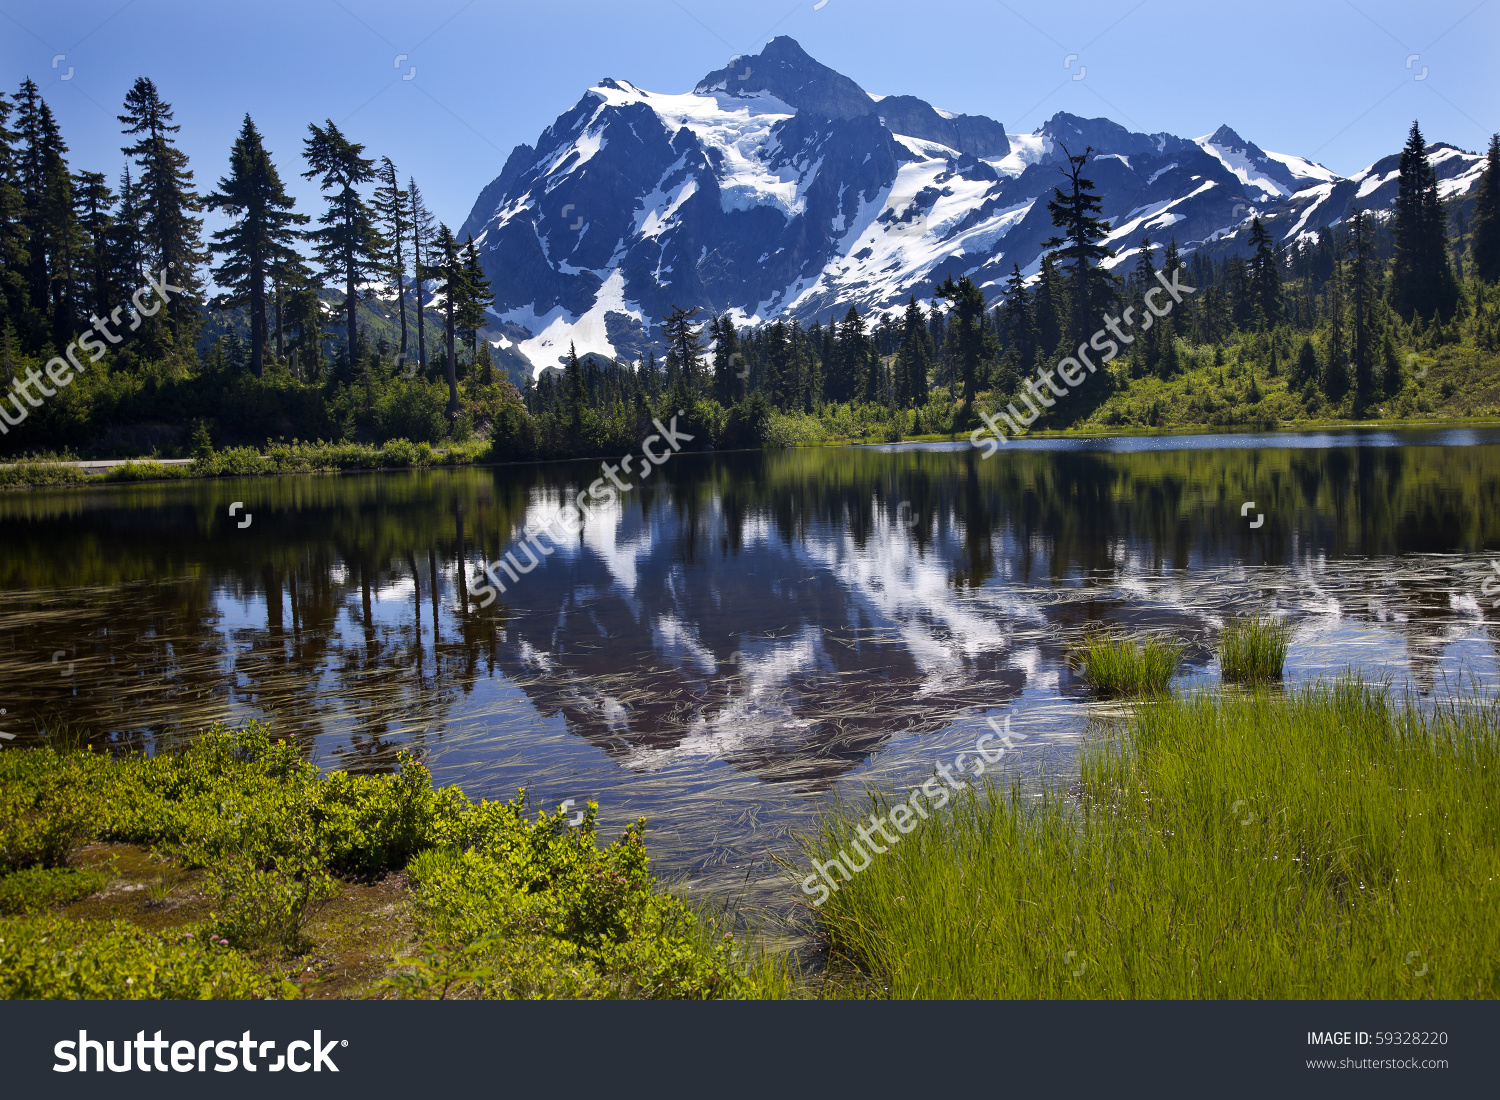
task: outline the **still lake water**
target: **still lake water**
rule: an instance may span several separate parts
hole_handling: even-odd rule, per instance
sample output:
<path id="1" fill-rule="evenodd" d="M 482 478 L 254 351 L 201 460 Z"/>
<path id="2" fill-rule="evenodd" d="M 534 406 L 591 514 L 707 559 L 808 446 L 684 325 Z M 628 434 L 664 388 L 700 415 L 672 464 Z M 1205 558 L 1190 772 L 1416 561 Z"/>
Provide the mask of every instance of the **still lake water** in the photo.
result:
<path id="1" fill-rule="evenodd" d="M 918 783 L 1006 716 L 1025 739 L 999 768 L 1024 781 L 1068 775 L 1080 743 L 1116 710 L 1091 701 L 1065 657 L 1091 624 L 1167 630 L 1190 642 L 1183 687 L 1216 682 L 1215 637 L 1226 615 L 1275 610 L 1296 625 L 1287 671 L 1293 681 L 1354 668 L 1430 696 L 1500 686 L 1489 554 L 1500 556 L 1500 429 L 1015 441 L 986 462 L 967 443 L 677 456 L 484 610 L 463 581 L 600 473 L 597 463 L 196 482 L 0 494 L 0 727 L 20 744 L 62 726 L 99 744 L 155 750 L 214 720 L 266 719 L 325 767 L 386 769 L 405 746 L 420 750 L 440 783 L 460 783 L 472 797 L 510 797 L 523 786 L 540 805 L 597 799 L 603 836 L 644 815 L 657 868 L 682 885 L 782 909 L 796 896 L 772 861 L 831 799 Z"/>

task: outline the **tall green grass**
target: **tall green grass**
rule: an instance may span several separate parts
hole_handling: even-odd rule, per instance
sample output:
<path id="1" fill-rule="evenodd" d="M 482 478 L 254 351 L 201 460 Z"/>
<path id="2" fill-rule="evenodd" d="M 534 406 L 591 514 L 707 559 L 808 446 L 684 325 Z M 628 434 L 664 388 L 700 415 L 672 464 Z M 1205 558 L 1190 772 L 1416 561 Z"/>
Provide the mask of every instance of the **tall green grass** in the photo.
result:
<path id="1" fill-rule="evenodd" d="M 1264 683 L 1281 678 L 1292 631 L 1290 624 L 1267 617 L 1253 616 L 1229 621 L 1222 632 L 1219 647 L 1219 656 L 1222 676 L 1224 680 L 1254 683 Z"/>
<path id="2" fill-rule="evenodd" d="M 1159 695 L 1165 693 L 1181 661 L 1184 648 L 1181 643 L 1156 635 L 1137 638 L 1102 631 L 1088 636 L 1074 653 L 1074 660 L 1091 687 L 1104 695 L 1115 696 Z"/>
<path id="3" fill-rule="evenodd" d="M 1500 992 L 1500 704 L 1452 705 L 1434 714 L 1388 700 L 1383 690 L 1342 680 L 1277 694 L 1177 696 L 1134 712 L 1126 735 L 1083 753 L 1080 797 L 991 790 L 935 814 L 816 910 L 836 956 L 850 961 L 896 998 L 1475 998 Z M 813 846 L 826 853 L 849 840 L 849 822 L 835 820 Z"/>

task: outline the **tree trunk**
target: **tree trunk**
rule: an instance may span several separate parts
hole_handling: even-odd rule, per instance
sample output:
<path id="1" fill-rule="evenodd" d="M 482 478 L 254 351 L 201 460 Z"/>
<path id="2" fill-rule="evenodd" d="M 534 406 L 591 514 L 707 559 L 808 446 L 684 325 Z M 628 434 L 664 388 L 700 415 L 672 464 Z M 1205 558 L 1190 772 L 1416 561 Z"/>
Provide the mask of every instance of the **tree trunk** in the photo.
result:
<path id="1" fill-rule="evenodd" d="M 253 264 L 250 291 L 251 348 L 251 368 L 257 380 L 263 377 L 267 325 L 264 280 L 264 275 L 260 264 Z"/>

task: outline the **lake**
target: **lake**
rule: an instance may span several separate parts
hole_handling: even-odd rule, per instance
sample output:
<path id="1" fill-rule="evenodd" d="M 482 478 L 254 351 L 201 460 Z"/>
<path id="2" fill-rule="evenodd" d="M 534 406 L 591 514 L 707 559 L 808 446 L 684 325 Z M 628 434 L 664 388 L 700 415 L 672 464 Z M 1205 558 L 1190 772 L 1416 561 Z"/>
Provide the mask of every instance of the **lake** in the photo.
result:
<path id="1" fill-rule="evenodd" d="M 421 752 L 439 783 L 459 783 L 474 797 L 510 798 L 523 786 L 541 807 L 597 799 L 603 836 L 644 815 L 657 869 L 679 884 L 782 909 L 798 896 L 772 861 L 830 800 L 911 786 L 1008 717 L 1019 748 L 994 769 L 999 778 L 1067 777 L 1079 744 L 1119 711 L 1092 700 L 1067 660 L 1070 646 L 1097 625 L 1168 631 L 1189 643 L 1181 687 L 1216 683 L 1215 637 L 1227 615 L 1280 612 L 1296 626 L 1287 666 L 1292 681 L 1354 669 L 1433 699 L 1500 687 L 1495 630 L 1500 548 L 1500 429 L 1017 440 L 986 461 L 967 443 L 677 455 L 482 608 L 479 569 L 600 474 L 598 462 L 136 485 L 0 494 L 0 722 L 11 746 L 62 733 L 120 749 L 168 747 L 209 722 L 263 718 L 328 768 L 390 769 L 403 748 Z"/>

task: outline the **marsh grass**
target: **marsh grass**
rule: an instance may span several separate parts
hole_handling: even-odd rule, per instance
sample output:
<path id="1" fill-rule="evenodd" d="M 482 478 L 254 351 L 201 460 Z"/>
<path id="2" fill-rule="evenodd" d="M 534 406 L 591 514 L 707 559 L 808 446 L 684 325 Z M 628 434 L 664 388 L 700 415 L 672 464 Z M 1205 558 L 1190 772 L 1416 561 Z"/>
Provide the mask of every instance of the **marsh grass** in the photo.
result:
<path id="1" fill-rule="evenodd" d="M 835 954 L 866 976 L 867 986 L 895 998 L 1472 998 L 1500 994 L 1500 809 L 1500 704 L 1473 700 L 1426 711 L 1409 699 L 1393 704 L 1383 689 L 1345 680 L 1282 693 L 1174 697 L 1132 713 L 1127 734 L 1084 751 L 1076 793 L 993 789 L 957 801 L 877 859 L 815 912 Z"/>
<path id="2" fill-rule="evenodd" d="M 1074 653 L 1073 658 L 1091 688 L 1108 697 L 1164 695 L 1181 661 L 1185 646 L 1178 642 L 1158 635 L 1131 637 L 1112 632 L 1099 631 L 1088 635 Z"/>
<path id="3" fill-rule="evenodd" d="M 1251 683 L 1266 683 L 1281 678 L 1292 631 L 1291 624 L 1266 617 L 1253 616 L 1229 621 L 1222 632 L 1218 649 L 1223 680 Z"/>

